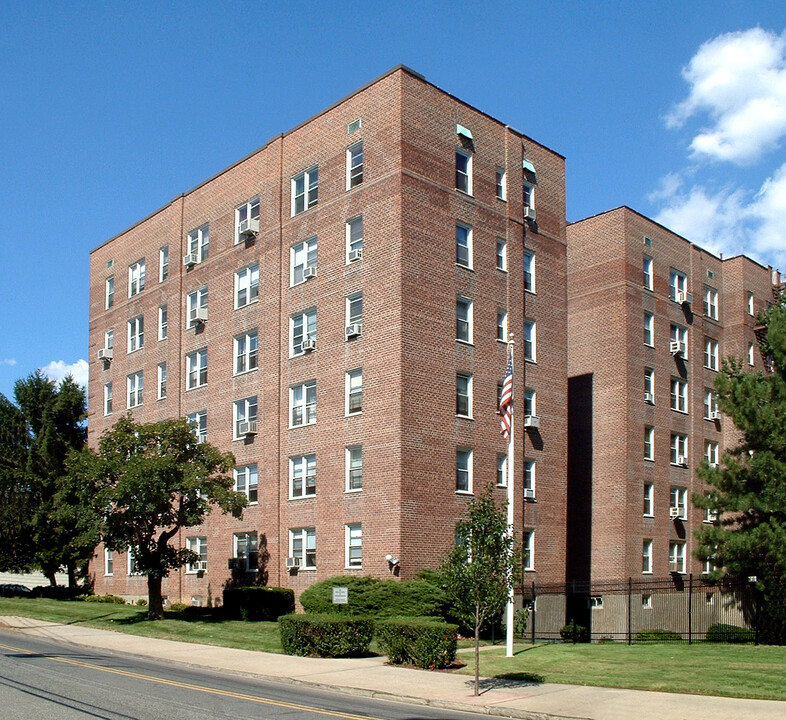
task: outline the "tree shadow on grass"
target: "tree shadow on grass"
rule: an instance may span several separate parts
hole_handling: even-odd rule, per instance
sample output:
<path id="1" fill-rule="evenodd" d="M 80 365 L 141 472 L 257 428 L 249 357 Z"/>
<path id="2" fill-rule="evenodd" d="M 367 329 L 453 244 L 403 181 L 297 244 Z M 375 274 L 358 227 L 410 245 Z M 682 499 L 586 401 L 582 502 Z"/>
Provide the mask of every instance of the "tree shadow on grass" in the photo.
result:
<path id="1" fill-rule="evenodd" d="M 194 607 L 181 611 L 164 611 L 164 620 L 177 620 L 185 622 L 216 623 L 222 623 L 229 619 L 222 614 L 209 608 L 198 608 Z M 147 612 L 139 612 L 138 614 L 128 617 L 115 619 L 114 623 L 118 625 L 124 625 L 129 626 L 148 621 Z"/>
<path id="2" fill-rule="evenodd" d="M 523 686 L 537 685 L 545 682 L 545 678 L 541 675 L 527 672 L 513 672 L 499 675 L 495 677 L 482 679 L 479 684 L 482 691 L 486 691 L 496 689 L 519 689 Z"/>

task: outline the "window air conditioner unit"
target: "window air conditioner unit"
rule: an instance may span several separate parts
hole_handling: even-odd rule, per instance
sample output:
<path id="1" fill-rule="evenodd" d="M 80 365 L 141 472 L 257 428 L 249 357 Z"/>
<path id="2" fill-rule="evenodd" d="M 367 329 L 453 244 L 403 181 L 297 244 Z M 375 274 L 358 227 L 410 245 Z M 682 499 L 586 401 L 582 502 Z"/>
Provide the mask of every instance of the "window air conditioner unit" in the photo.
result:
<path id="1" fill-rule="evenodd" d="M 297 557 L 286 557 L 286 567 L 291 569 L 292 568 L 299 568 L 301 565 L 301 558 Z"/>
<path id="2" fill-rule="evenodd" d="M 306 267 L 303 272 L 303 276 L 304 280 L 316 277 L 317 275 L 317 271 L 316 267 Z"/>
<path id="3" fill-rule="evenodd" d="M 361 260 L 363 256 L 363 252 L 362 247 L 361 249 L 351 250 L 348 255 L 348 259 L 350 263 Z"/>
<path id="4" fill-rule="evenodd" d="M 679 507 L 670 507 L 669 510 L 669 515 L 670 519 L 674 520 L 679 518 L 681 514 L 680 509 Z"/>
<path id="5" fill-rule="evenodd" d="M 198 256 L 196 253 L 190 253 L 185 255 L 183 259 L 183 263 L 186 268 L 189 268 L 199 263 Z"/>
<path id="6" fill-rule="evenodd" d="M 673 356 L 684 356 L 684 347 L 682 341 L 670 341 L 670 354 Z"/>
<path id="7" fill-rule="evenodd" d="M 113 348 L 103 348 L 98 350 L 97 355 L 98 360 L 109 361 L 113 359 Z"/>
<path id="8" fill-rule="evenodd" d="M 240 569 L 242 565 L 242 558 L 232 557 L 228 559 L 228 569 L 233 570 Z"/>
<path id="9" fill-rule="evenodd" d="M 238 424 L 238 436 L 250 436 L 258 434 L 258 421 L 244 421 L 239 423 Z"/>
<path id="10" fill-rule="evenodd" d="M 679 466 L 683 467 L 687 467 L 687 458 L 684 456 L 679 456 L 678 455 L 676 464 Z"/>
<path id="11" fill-rule="evenodd" d="M 677 562 L 670 562 L 669 564 L 669 568 L 671 572 L 682 572 L 682 568 L 681 563 Z"/>
<path id="12" fill-rule="evenodd" d="M 644 401 L 649 404 L 654 405 L 654 394 L 650 392 L 645 392 L 644 395 Z"/>
<path id="13" fill-rule="evenodd" d="M 540 420 L 538 416 L 532 415 L 524 415 L 524 427 L 527 428 L 540 429 Z"/>
<path id="14" fill-rule="evenodd" d="M 195 566 L 198 571 L 206 571 L 207 569 L 207 561 L 198 561 Z"/>
<path id="15" fill-rule="evenodd" d="M 260 222 L 258 218 L 252 218 L 241 221 L 239 224 L 238 231 L 240 239 L 249 239 L 254 237 L 259 232 Z"/>
<path id="16" fill-rule="evenodd" d="M 192 310 L 191 314 L 191 318 L 192 322 L 196 323 L 200 323 L 204 324 L 208 318 L 208 310 L 205 306 Z"/>
<path id="17" fill-rule="evenodd" d="M 680 291 L 676 291 L 675 295 L 675 299 L 677 303 L 691 305 L 693 302 L 693 297 L 691 293 Z"/>
<path id="18" fill-rule="evenodd" d="M 312 351 L 316 349 L 316 338 L 306 338 L 301 342 L 301 347 L 303 352 L 308 352 Z"/>
<path id="19" fill-rule="evenodd" d="M 535 221 L 536 219 L 536 211 L 534 207 L 524 207 L 523 215 L 524 219 Z"/>
<path id="20" fill-rule="evenodd" d="M 719 411 L 713 411 L 709 413 L 709 419 L 713 421 L 721 420 L 721 416 Z"/>
<path id="21" fill-rule="evenodd" d="M 524 495 L 525 499 L 533 499 L 533 501 L 535 497 L 535 493 L 534 489 L 530 488 L 525 488 L 524 491 Z"/>
<path id="22" fill-rule="evenodd" d="M 362 323 L 353 323 L 345 327 L 345 332 L 347 339 L 354 337 L 360 336 L 362 333 Z"/>

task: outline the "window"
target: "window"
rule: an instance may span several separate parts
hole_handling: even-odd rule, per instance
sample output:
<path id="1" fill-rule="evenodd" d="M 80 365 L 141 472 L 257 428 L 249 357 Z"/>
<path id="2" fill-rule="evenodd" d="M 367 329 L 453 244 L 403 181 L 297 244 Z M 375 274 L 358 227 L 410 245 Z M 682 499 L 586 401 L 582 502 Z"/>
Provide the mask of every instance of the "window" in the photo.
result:
<path id="1" fill-rule="evenodd" d="M 523 530 L 522 543 L 524 554 L 523 569 L 526 571 L 534 571 L 534 530 Z"/>
<path id="2" fill-rule="evenodd" d="M 705 388 L 704 399 L 704 419 L 715 420 L 718 412 L 717 399 L 717 394 L 712 388 Z"/>
<path id="3" fill-rule="evenodd" d="M 145 284 L 145 277 L 146 271 L 145 260 L 143 259 L 129 266 L 128 277 L 129 275 L 128 296 L 130 298 L 144 290 Z"/>
<path id="4" fill-rule="evenodd" d="M 703 518 L 704 523 L 712 524 L 717 522 L 719 516 L 718 511 L 709 507 L 704 509 Z M 711 493 L 707 493 L 706 497 L 709 500 L 713 500 L 713 497 Z M 714 565 L 710 571 L 715 570 Z"/>
<path id="5" fill-rule="evenodd" d="M 508 266 L 507 253 L 507 241 L 504 239 L 498 238 L 496 242 L 496 269 L 503 271 L 507 271 Z"/>
<path id="6" fill-rule="evenodd" d="M 241 569 L 248 571 L 255 571 L 258 567 L 258 540 L 256 532 L 234 533 L 234 557 L 240 560 Z"/>
<path id="7" fill-rule="evenodd" d="M 505 310 L 497 309 L 497 322 L 496 339 L 507 343 L 509 338 L 508 332 L 507 321 L 508 316 Z"/>
<path id="8" fill-rule="evenodd" d="M 535 496 L 535 477 L 536 467 L 535 460 L 529 459 L 524 459 L 523 476 L 523 490 L 524 498 L 528 500 L 534 500 Z"/>
<path id="9" fill-rule="evenodd" d="M 753 316 L 754 314 L 754 296 L 752 292 L 747 292 L 747 311 L 748 315 Z"/>
<path id="10" fill-rule="evenodd" d="M 647 312 L 644 313 L 643 332 L 643 336 L 644 344 L 651 347 L 654 347 L 654 314 Z"/>
<path id="11" fill-rule="evenodd" d="M 472 155 L 470 152 L 457 148 L 455 155 L 456 161 L 455 188 L 469 195 L 472 195 Z"/>
<path id="12" fill-rule="evenodd" d="M 645 401 L 653 405 L 655 401 L 655 373 L 653 368 L 644 368 L 644 394 Z"/>
<path id="13" fill-rule="evenodd" d="M 705 461 L 712 467 L 717 467 L 719 455 L 719 446 L 717 442 L 707 440 L 709 441 L 705 441 Z"/>
<path id="14" fill-rule="evenodd" d="M 159 249 L 159 282 L 163 282 L 168 277 L 169 271 L 169 249 L 168 244 Z"/>
<path id="15" fill-rule="evenodd" d="M 652 555 L 653 543 L 651 539 L 644 539 L 642 545 L 642 574 L 652 574 Z"/>
<path id="16" fill-rule="evenodd" d="M 158 340 L 163 340 L 167 338 L 168 334 L 168 306 L 165 304 L 158 307 Z"/>
<path id="17" fill-rule="evenodd" d="M 313 380 L 308 382 L 297 385 L 290 388 L 290 409 L 291 427 L 295 427 L 316 423 L 316 381 Z"/>
<path id="18" fill-rule="evenodd" d="M 705 338 L 705 343 L 704 364 L 706 368 L 717 371 L 719 367 L 719 346 L 717 341 L 711 338 Z"/>
<path id="19" fill-rule="evenodd" d="M 346 478 L 346 491 L 353 491 L 362 489 L 363 479 L 363 459 L 362 446 L 352 446 L 345 449 L 345 456 Z"/>
<path id="20" fill-rule="evenodd" d="M 641 597 L 642 609 L 652 609 L 652 594 L 642 594 Z"/>
<path id="21" fill-rule="evenodd" d="M 469 343 L 473 343 L 473 301 L 468 298 L 459 296 L 456 302 L 456 336 L 457 340 Z"/>
<path id="22" fill-rule="evenodd" d="M 196 263 L 200 263 L 208 258 L 209 242 L 209 223 L 205 224 L 189 232 L 187 236 L 187 244 L 188 254 L 196 257 Z"/>
<path id="23" fill-rule="evenodd" d="M 144 346 L 144 319 L 142 315 L 135 317 L 128 321 L 128 353 L 130 353 L 140 349 Z"/>
<path id="24" fill-rule="evenodd" d="M 187 418 L 192 425 L 194 433 L 199 443 L 207 442 L 207 415 L 206 410 L 202 410 L 186 415 Z"/>
<path id="25" fill-rule="evenodd" d="M 496 484 L 501 487 L 507 486 L 507 454 L 497 454 Z"/>
<path id="26" fill-rule="evenodd" d="M 537 415 L 536 408 L 536 391 L 531 388 L 525 388 L 524 399 L 524 416 L 533 416 Z"/>
<path id="27" fill-rule="evenodd" d="M 533 185 L 524 181 L 523 186 L 523 206 L 525 210 L 526 215 L 526 209 L 533 210 L 535 206 L 534 201 L 534 185 Z"/>
<path id="28" fill-rule="evenodd" d="M 524 253 L 524 291 L 535 292 L 535 254 L 531 251 L 526 250 Z"/>
<path id="29" fill-rule="evenodd" d="M 194 389 L 202 386 L 207 383 L 207 366 L 208 360 L 206 347 L 186 355 L 186 390 Z"/>
<path id="30" fill-rule="evenodd" d="M 167 365 L 165 361 L 157 366 L 157 399 L 161 400 L 167 398 Z"/>
<path id="31" fill-rule="evenodd" d="M 363 217 L 359 216 L 346 221 L 346 262 L 349 263 L 358 260 L 362 258 L 363 242 Z"/>
<path id="32" fill-rule="evenodd" d="M 346 568 L 358 568 L 362 567 L 362 525 L 359 523 L 345 525 L 345 536 Z"/>
<path id="33" fill-rule="evenodd" d="M 603 597 L 599 595 L 590 597 L 590 607 L 593 609 L 603 609 Z"/>
<path id="34" fill-rule="evenodd" d="M 303 342 L 306 340 L 316 340 L 317 324 L 317 320 L 316 309 L 312 308 L 301 313 L 294 315 L 290 318 L 290 355 L 295 356 L 304 353 Z"/>
<path id="35" fill-rule="evenodd" d="M 141 405 L 143 400 L 143 372 L 140 371 L 127 376 L 127 408 L 133 408 Z"/>
<path id="36" fill-rule="evenodd" d="M 536 324 L 534 320 L 525 319 L 524 324 L 524 356 L 526 361 L 536 362 Z"/>
<path id="37" fill-rule="evenodd" d="M 186 549 L 194 553 L 198 556 L 198 560 L 186 564 L 186 573 L 191 574 L 207 570 L 207 537 L 202 536 L 186 537 Z"/>
<path id="38" fill-rule="evenodd" d="M 295 498 L 307 497 L 317 494 L 317 455 L 301 455 L 289 458 L 289 498 Z"/>
<path id="39" fill-rule="evenodd" d="M 713 320 L 718 320 L 718 292 L 713 288 L 705 285 L 704 302 L 704 315 Z"/>
<path id="40" fill-rule="evenodd" d="M 291 247 L 290 256 L 291 275 L 290 282 L 292 286 L 296 285 L 303 282 L 316 273 L 317 263 L 317 237 L 313 236 Z"/>
<path id="41" fill-rule="evenodd" d="M 643 287 L 648 290 L 653 290 L 654 287 L 653 282 L 653 258 L 647 255 L 643 255 Z"/>
<path id="42" fill-rule="evenodd" d="M 113 393 L 113 386 L 112 382 L 104 383 L 103 401 L 104 411 L 104 415 L 109 415 L 112 413 Z"/>
<path id="43" fill-rule="evenodd" d="M 506 180 L 506 172 L 504 168 L 497 167 L 496 172 L 496 195 L 497 199 L 505 201 L 507 200 Z"/>
<path id="44" fill-rule="evenodd" d="M 684 520 L 687 518 L 687 489 L 676 487 L 670 487 L 670 508 L 676 508 L 679 514 L 678 517 Z"/>
<path id="45" fill-rule="evenodd" d="M 688 413 L 688 386 L 687 382 L 677 377 L 672 377 L 671 382 L 670 407 L 673 410 L 684 413 Z"/>
<path id="46" fill-rule="evenodd" d="M 754 343 L 750 342 L 752 343 L 748 343 L 748 349 L 747 353 L 748 363 L 749 366 L 753 366 L 755 359 L 755 351 L 754 353 L 755 348 Z"/>
<path id="47" fill-rule="evenodd" d="M 686 466 L 687 464 L 687 435 L 676 433 L 671 433 L 671 465 Z"/>
<path id="48" fill-rule="evenodd" d="M 241 400 L 235 401 L 233 405 L 234 427 L 233 439 L 237 440 L 245 437 L 245 435 L 240 433 L 240 423 L 256 421 L 258 408 L 256 395 Z"/>
<path id="49" fill-rule="evenodd" d="M 654 461 L 654 439 L 655 431 L 653 426 L 646 426 L 644 430 L 644 459 L 650 461 Z"/>
<path id="50" fill-rule="evenodd" d="M 113 329 L 110 329 L 105 332 L 105 336 L 104 349 L 113 349 L 114 333 Z"/>
<path id="51" fill-rule="evenodd" d="M 244 240 L 247 232 L 259 232 L 260 204 L 260 197 L 256 196 L 236 208 L 235 213 L 235 236 L 234 243 L 237 244 Z"/>
<path id="52" fill-rule="evenodd" d="M 362 380 L 362 369 L 356 369 L 345 373 L 345 415 L 350 415 L 357 414 L 362 412 L 363 393 Z"/>
<path id="53" fill-rule="evenodd" d="M 111 276 L 106 279 L 105 284 L 105 309 L 108 309 L 112 307 L 114 303 L 114 278 L 115 277 Z"/>
<path id="54" fill-rule="evenodd" d="M 187 295 L 187 322 L 186 329 L 192 328 L 196 324 L 198 315 L 200 310 L 207 312 L 208 302 L 208 290 L 207 286 L 203 286 Z"/>
<path id="55" fill-rule="evenodd" d="M 670 569 L 672 572 L 685 573 L 685 542 L 674 541 L 669 543 L 669 559 Z"/>
<path id="56" fill-rule="evenodd" d="M 456 378 L 456 415 L 471 418 L 472 416 L 472 374 L 457 373 Z"/>
<path id="57" fill-rule="evenodd" d="M 679 350 L 678 354 L 682 357 L 687 360 L 688 350 L 688 332 L 686 327 L 674 324 L 670 324 L 670 343 L 679 343 Z"/>
<path id="58" fill-rule="evenodd" d="M 649 517 L 654 516 L 654 485 L 651 483 L 645 483 L 643 487 L 643 515 Z"/>
<path id="59" fill-rule="evenodd" d="M 258 469 L 256 463 L 237 467 L 234 470 L 234 490 L 245 495 L 247 497 L 249 504 L 254 504 L 258 503 Z"/>
<path id="60" fill-rule="evenodd" d="M 257 262 L 240 270 L 235 273 L 235 308 L 241 308 L 258 300 L 259 286 L 259 266 Z"/>
<path id="61" fill-rule="evenodd" d="M 350 190 L 363 182 L 363 171 L 364 167 L 363 148 L 363 142 L 361 141 L 349 147 L 346 152 L 346 189 Z"/>
<path id="62" fill-rule="evenodd" d="M 300 568 L 313 569 L 316 567 L 316 533 L 314 528 L 299 528 L 290 530 L 290 548 L 291 556 L 300 560 Z"/>
<path id="63" fill-rule="evenodd" d="M 315 166 L 305 171 L 300 173 L 292 178 L 291 184 L 292 206 L 291 212 L 292 216 L 300 213 L 316 205 L 318 201 L 318 166 Z"/>
<path id="64" fill-rule="evenodd" d="M 472 493 L 472 451 L 468 449 L 457 449 L 456 454 L 456 492 Z"/>
<path id="65" fill-rule="evenodd" d="M 356 292 L 347 296 L 346 301 L 346 314 L 345 318 L 347 326 L 354 325 L 360 325 L 362 328 L 363 314 L 363 292 Z"/>
<path id="66" fill-rule="evenodd" d="M 461 224 L 456 224 L 456 264 L 472 269 L 472 227 Z"/>
<path id="67" fill-rule="evenodd" d="M 687 278 L 685 274 L 672 268 L 670 271 L 670 299 L 681 303 L 683 297 L 687 294 Z"/>
<path id="68" fill-rule="evenodd" d="M 236 375 L 257 369 L 258 365 L 258 335 L 256 329 L 234 337 L 234 374 Z"/>
<path id="69" fill-rule="evenodd" d="M 113 576 L 113 553 L 110 549 L 105 547 L 104 550 L 105 572 L 105 576 Z"/>
<path id="70" fill-rule="evenodd" d="M 643 244 L 648 247 L 653 247 L 653 241 L 651 238 L 644 236 L 643 239 Z"/>
<path id="71" fill-rule="evenodd" d="M 141 574 L 136 556 L 137 554 L 134 548 L 129 547 L 127 551 L 127 571 L 128 575 L 137 575 Z"/>

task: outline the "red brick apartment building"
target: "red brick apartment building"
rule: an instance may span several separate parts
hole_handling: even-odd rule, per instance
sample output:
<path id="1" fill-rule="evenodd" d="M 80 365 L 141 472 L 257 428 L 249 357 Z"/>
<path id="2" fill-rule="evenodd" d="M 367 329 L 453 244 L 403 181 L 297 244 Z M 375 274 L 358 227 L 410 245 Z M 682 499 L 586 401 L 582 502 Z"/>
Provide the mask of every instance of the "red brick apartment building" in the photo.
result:
<path id="1" fill-rule="evenodd" d="M 314 582 L 344 572 L 411 579 L 420 568 L 435 566 L 454 540 L 454 526 L 474 492 L 494 482 L 502 499 L 506 444 L 499 432 L 496 397 L 505 371 L 507 332 L 515 334 L 515 534 L 529 549 L 528 578 L 551 582 L 565 579 L 567 475 L 567 273 L 564 158 L 515 130 L 441 90 L 405 67 L 397 67 L 153 213 L 91 252 L 89 430 L 91 446 L 126 411 L 142 422 L 184 415 L 195 420 L 200 437 L 236 456 L 235 482 L 251 501 L 241 521 L 214 512 L 203 526 L 182 531 L 180 542 L 200 554 L 201 562 L 169 576 L 163 590 L 170 600 L 202 604 L 216 600 L 231 573 L 262 574 L 269 585 L 292 587 L 297 594 Z M 145 578 L 132 574 L 131 558 L 99 550 L 94 567 L 96 591 L 134 598 L 146 594 Z"/>
<path id="2" fill-rule="evenodd" d="M 703 459 L 716 464 L 723 450 L 736 442 L 735 427 L 718 412 L 712 384 L 725 357 L 737 356 L 751 369 L 764 368 L 755 337 L 756 314 L 767 307 L 780 287 L 780 274 L 743 256 L 721 259 L 625 206 L 571 224 L 567 229 L 568 247 L 569 426 L 570 430 L 567 578 L 594 582 L 634 578 L 700 575 L 708 569 L 693 557 L 695 529 L 715 518 L 692 506 L 690 495 L 707 491 L 695 471 Z"/>

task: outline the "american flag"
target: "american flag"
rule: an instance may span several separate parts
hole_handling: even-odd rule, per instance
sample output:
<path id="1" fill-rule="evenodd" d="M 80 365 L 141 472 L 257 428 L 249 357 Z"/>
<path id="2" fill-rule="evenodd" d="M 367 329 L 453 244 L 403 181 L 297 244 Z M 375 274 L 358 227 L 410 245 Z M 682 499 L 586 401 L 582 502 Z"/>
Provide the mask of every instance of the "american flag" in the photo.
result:
<path id="1" fill-rule="evenodd" d="M 500 418 L 501 432 L 506 440 L 510 440 L 510 434 L 512 418 L 513 382 L 513 360 L 512 353 L 510 353 L 505 376 L 501 391 L 499 408 L 500 414 Z"/>

